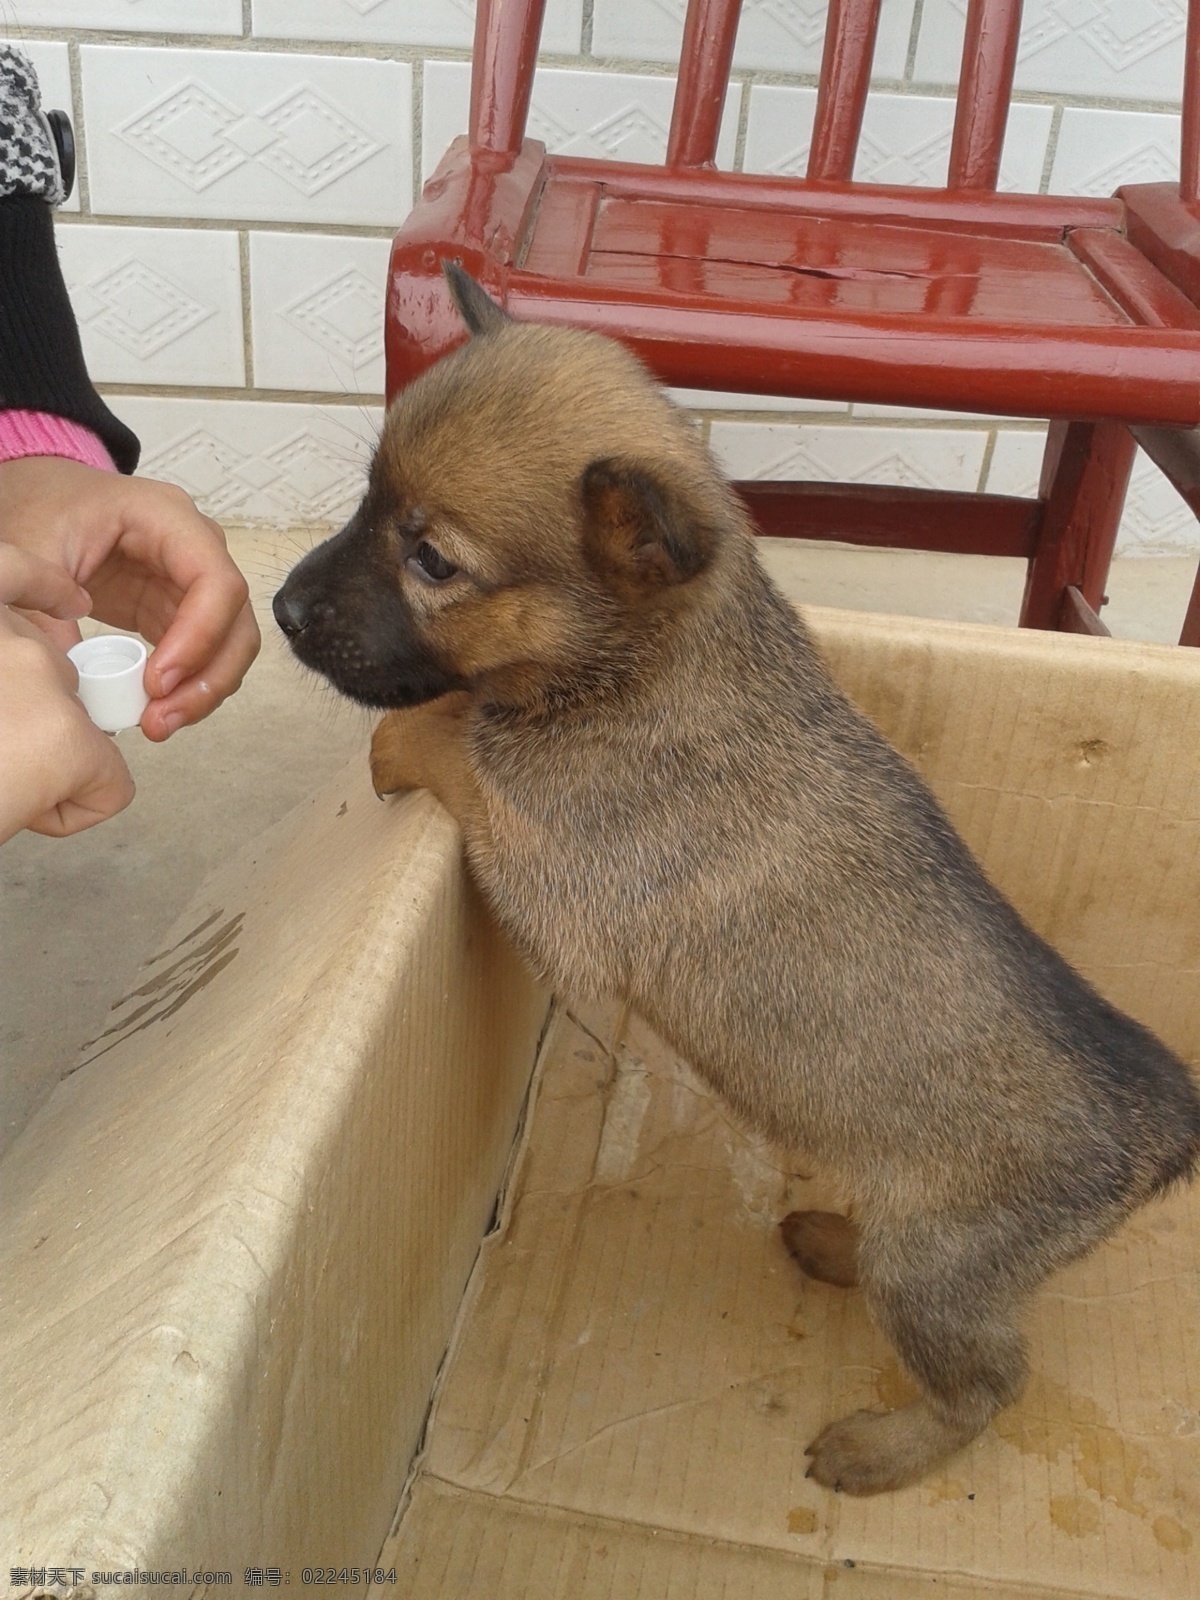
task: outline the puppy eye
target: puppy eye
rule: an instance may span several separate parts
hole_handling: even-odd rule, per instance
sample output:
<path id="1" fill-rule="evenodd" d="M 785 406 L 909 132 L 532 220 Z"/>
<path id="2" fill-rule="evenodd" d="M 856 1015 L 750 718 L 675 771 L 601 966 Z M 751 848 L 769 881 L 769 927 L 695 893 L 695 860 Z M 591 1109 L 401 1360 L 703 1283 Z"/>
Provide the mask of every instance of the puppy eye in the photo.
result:
<path id="1" fill-rule="evenodd" d="M 436 584 L 444 583 L 455 575 L 459 569 L 442 555 L 433 545 L 423 540 L 408 559 L 407 564 L 410 570 L 423 581 Z"/>

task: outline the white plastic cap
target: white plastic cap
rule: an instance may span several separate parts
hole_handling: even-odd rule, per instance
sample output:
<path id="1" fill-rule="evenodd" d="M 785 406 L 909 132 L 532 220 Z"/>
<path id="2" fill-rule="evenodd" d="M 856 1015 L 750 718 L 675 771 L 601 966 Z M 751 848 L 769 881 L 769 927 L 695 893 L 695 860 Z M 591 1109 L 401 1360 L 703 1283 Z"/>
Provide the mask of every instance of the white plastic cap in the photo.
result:
<path id="1" fill-rule="evenodd" d="M 114 733 L 137 725 L 150 697 L 144 687 L 143 679 L 147 656 L 146 645 L 139 639 L 123 635 L 99 635 L 83 641 L 70 649 L 68 655 L 79 675 L 78 694 L 93 722 L 105 732 Z"/>

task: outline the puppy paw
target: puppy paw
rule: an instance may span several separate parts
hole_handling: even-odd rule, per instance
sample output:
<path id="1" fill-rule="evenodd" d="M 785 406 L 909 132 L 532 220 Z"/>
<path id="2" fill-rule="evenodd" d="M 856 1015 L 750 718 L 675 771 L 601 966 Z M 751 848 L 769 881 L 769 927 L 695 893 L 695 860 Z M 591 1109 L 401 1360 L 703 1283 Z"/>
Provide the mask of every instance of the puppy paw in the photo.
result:
<path id="1" fill-rule="evenodd" d="M 818 1211 L 796 1211 L 785 1217 L 780 1226 L 785 1245 L 806 1275 L 823 1282 L 840 1287 L 854 1287 L 857 1281 L 858 1230 L 854 1224 L 840 1214 Z"/>
<path id="2" fill-rule="evenodd" d="M 806 1476 L 835 1491 L 862 1496 L 898 1489 L 917 1482 L 973 1438 L 979 1428 L 955 1428 L 939 1420 L 925 1402 L 920 1400 L 890 1412 L 859 1411 L 829 1424 L 808 1447 L 805 1453 L 812 1458 Z"/>
<path id="3" fill-rule="evenodd" d="M 374 791 L 381 798 L 398 791 L 418 787 L 419 783 L 412 769 L 410 741 L 406 740 L 404 732 L 405 713 L 393 712 L 384 717 L 373 731 L 370 754 L 370 767 Z"/>

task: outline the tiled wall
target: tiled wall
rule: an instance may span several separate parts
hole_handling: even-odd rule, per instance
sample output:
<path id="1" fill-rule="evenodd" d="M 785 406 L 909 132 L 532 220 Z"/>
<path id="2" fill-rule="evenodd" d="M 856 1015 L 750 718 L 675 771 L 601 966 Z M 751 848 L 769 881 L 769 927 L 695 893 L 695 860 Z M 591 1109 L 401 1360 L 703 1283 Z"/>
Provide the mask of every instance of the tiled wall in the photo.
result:
<path id="1" fill-rule="evenodd" d="M 333 522 L 353 503 L 382 400 L 380 316 L 389 237 L 451 138 L 465 129 L 474 0 L 0 0 L 0 32 L 24 41 L 35 58 L 48 104 L 71 108 L 81 148 L 79 189 L 61 218 L 60 243 L 93 374 L 144 440 L 143 470 L 180 482 L 223 519 Z M 1176 174 L 1186 0 L 1028 0 L 1002 179 L 1005 187 L 1105 195 L 1121 182 L 1163 179 Z M 980 417 L 692 395 L 719 456 L 738 475 L 830 477 L 1024 493 L 1036 486 L 1042 430 Z M 554 149 L 656 159 L 663 153 L 685 0 L 549 0 L 530 129 Z M 944 180 L 966 0 L 886 0 L 857 174 L 870 181 L 934 184 Z M 827 0 L 745 0 L 720 151 L 722 165 L 772 173 L 804 169 Z M 1140 461 L 1121 537 L 1125 548 L 1195 549 L 1195 522 L 1149 465 Z"/>

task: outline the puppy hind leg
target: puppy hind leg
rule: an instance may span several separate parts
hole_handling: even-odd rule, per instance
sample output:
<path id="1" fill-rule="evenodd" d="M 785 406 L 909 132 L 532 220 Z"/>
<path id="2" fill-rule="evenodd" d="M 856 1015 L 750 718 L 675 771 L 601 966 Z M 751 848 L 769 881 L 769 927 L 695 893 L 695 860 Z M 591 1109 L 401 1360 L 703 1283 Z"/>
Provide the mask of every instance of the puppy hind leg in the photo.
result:
<path id="1" fill-rule="evenodd" d="M 810 1476 L 827 1487 L 861 1495 L 896 1489 L 919 1480 L 975 1438 L 998 1412 L 1019 1398 L 1028 1374 L 1023 1339 L 1014 1322 L 1018 1296 L 1012 1275 L 990 1239 L 972 1251 L 970 1239 L 957 1238 L 951 1248 L 938 1250 L 928 1229 L 920 1242 L 875 1237 L 859 1268 L 870 1311 L 923 1391 L 917 1400 L 890 1413 L 860 1412 L 831 1423 L 809 1446 Z"/>

